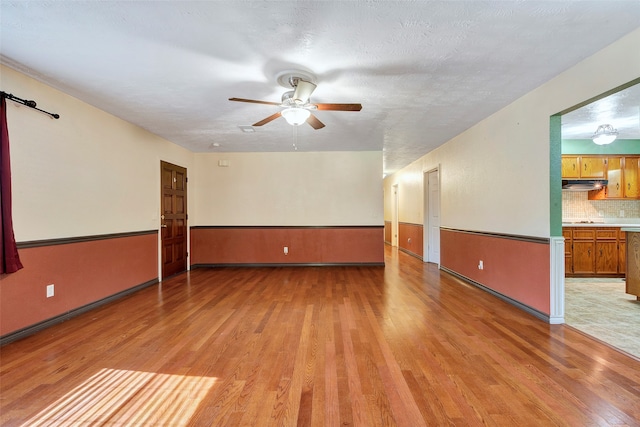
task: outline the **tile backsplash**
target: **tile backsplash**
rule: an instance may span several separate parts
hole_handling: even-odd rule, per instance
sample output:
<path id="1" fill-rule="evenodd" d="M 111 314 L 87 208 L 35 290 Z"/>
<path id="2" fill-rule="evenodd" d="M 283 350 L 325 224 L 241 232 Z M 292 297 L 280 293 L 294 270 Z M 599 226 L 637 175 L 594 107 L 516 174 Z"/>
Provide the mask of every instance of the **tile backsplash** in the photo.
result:
<path id="1" fill-rule="evenodd" d="M 605 219 L 628 218 L 640 218 L 640 200 L 588 200 L 588 192 L 578 192 L 562 191 L 562 215 L 563 219 L 574 219 L 586 220 Z M 623 210 L 623 215 L 620 214 Z"/>

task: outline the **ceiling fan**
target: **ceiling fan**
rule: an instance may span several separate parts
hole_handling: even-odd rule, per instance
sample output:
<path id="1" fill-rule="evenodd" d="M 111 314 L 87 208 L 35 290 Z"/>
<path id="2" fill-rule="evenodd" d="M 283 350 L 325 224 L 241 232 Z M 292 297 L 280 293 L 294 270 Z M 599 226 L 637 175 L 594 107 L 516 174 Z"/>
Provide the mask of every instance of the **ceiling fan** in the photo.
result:
<path id="1" fill-rule="evenodd" d="M 228 98 L 231 101 L 254 103 L 280 106 L 282 110 L 264 119 L 253 124 L 252 126 L 262 126 L 282 116 L 290 124 L 296 126 L 300 125 L 306 122 L 316 130 L 326 126 L 316 117 L 310 111 L 315 110 L 350 111 L 359 111 L 363 108 L 361 104 L 312 103 L 310 101 L 310 97 L 317 86 L 313 81 L 315 80 L 311 74 L 300 71 L 288 71 L 279 74 L 277 78 L 279 85 L 293 89 L 283 93 L 281 102 L 273 102 L 239 98 Z"/>

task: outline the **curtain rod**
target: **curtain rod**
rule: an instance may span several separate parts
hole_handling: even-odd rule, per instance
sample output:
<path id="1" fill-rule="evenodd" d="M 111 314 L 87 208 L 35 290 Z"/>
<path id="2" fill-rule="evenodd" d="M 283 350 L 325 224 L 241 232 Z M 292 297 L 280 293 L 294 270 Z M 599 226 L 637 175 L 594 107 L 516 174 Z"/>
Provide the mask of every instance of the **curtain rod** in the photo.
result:
<path id="1" fill-rule="evenodd" d="M 43 110 L 36 107 L 36 102 L 32 100 L 25 100 L 17 97 L 9 93 L 3 92 L 5 91 L 0 91 L 1 96 L 10 100 L 21 104 L 46 114 L 50 116 L 55 119 L 59 119 L 59 114 L 51 113 Z"/>

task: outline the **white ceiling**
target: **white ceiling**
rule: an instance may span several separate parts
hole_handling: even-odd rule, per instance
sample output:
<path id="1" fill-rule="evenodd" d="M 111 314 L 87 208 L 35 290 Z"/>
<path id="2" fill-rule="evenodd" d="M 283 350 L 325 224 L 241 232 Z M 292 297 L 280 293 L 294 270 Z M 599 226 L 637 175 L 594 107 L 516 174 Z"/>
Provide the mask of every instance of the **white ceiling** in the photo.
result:
<path id="1" fill-rule="evenodd" d="M 244 1 L 0 1 L 0 62 L 196 152 L 384 150 L 384 172 L 393 172 L 430 151 L 526 93 L 640 26 L 640 0 L 552 1 Z M 287 69 L 301 69 L 315 74 L 318 85 L 311 102 L 362 103 L 361 112 L 317 111 L 316 115 L 327 126 L 317 131 L 307 125 L 293 128 L 281 118 L 261 127 L 254 133 L 242 133 L 238 125 L 250 125 L 278 111 L 276 106 L 230 102 L 230 96 L 278 102 L 285 89 L 276 83 L 277 74 Z M 42 108 L 65 116 L 55 105 L 38 105 Z M 0 88 L 13 94 L 11 86 Z"/>
<path id="2" fill-rule="evenodd" d="M 619 132 L 618 139 L 640 139 L 640 83 L 593 102 L 583 107 L 562 116 L 562 138 L 567 139 L 589 139 L 600 125 L 610 124 Z M 640 56 L 640 46 L 638 54 Z"/>

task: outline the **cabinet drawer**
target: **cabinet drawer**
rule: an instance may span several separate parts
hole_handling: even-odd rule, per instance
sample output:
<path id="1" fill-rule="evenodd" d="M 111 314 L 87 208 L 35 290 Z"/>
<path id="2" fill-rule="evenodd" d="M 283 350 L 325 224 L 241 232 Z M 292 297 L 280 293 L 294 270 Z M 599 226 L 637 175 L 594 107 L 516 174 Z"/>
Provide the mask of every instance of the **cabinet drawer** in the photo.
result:
<path id="1" fill-rule="evenodd" d="M 619 239 L 622 241 L 626 241 L 626 232 L 621 230 L 619 230 Z"/>
<path id="2" fill-rule="evenodd" d="M 595 237 L 595 230 L 591 229 L 585 229 L 575 228 L 573 231 L 573 239 L 576 240 L 593 240 Z"/>
<path id="3" fill-rule="evenodd" d="M 600 229 L 596 230 L 596 239 L 599 240 L 616 240 L 618 235 L 618 229 L 616 228 L 612 228 L 610 229 Z"/>
<path id="4" fill-rule="evenodd" d="M 572 230 L 570 229 L 563 229 L 562 234 L 562 235 L 565 239 L 566 240 L 571 240 L 572 236 Z"/>

